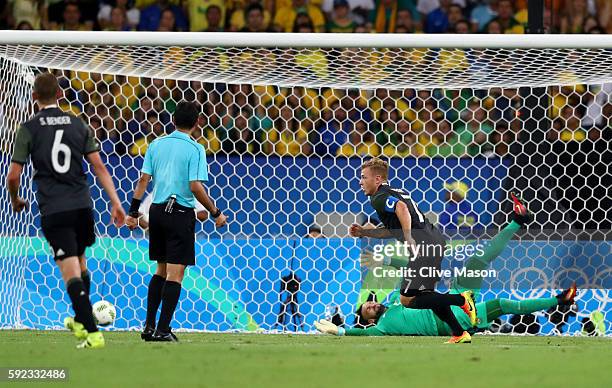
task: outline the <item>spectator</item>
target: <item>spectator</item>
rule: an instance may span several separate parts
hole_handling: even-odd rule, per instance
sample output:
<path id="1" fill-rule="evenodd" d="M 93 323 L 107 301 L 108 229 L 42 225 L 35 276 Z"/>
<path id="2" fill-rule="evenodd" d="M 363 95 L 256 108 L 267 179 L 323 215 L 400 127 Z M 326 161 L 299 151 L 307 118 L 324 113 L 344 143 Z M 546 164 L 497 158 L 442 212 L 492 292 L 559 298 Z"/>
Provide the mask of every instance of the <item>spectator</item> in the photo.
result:
<path id="1" fill-rule="evenodd" d="M 349 133 L 348 142 L 337 149 L 336 155 L 339 156 L 351 157 L 355 156 L 366 157 L 374 157 L 380 155 L 380 147 L 376 144 L 375 139 L 372 133 L 368 131 L 366 123 L 362 120 L 355 123 L 354 130 Z"/>
<path id="2" fill-rule="evenodd" d="M 310 33 L 314 32 L 314 26 L 310 17 L 307 13 L 298 13 L 294 21 L 293 32 L 303 32 Z M 302 29 L 305 31 L 300 31 Z"/>
<path id="3" fill-rule="evenodd" d="M 374 9 L 375 3 L 373 0 L 347 0 L 349 8 L 353 14 L 353 20 L 358 24 L 363 24 L 367 22 L 369 13 Z M 324 0 L 323 2 L 322 9 L 327 15 L 331 15 L 333 11 L 335 0 Z"/>
<path id="4" fill-rule="evenodd" d="M 15 29 L 18 30 L 34 30 L 33 26 L 27 21 L 21 21 L 16 27 Z"/>
<path id="5" fill-rule="evenodd" d="M 112 22 L 112 9 L 117 8 L 122 9 L 125 13 L 128 26 L 130 30 L 134 29 L 138 26 L 140 18 L 140 10 L 134 6 L 132 0 L 111 0 L 108 4 L 104 4 L 101 6 L 97 16 L 98 22 L 102 29 L 106 29 Z M 121 31 L 120 29 L 115 31 Z"/>
<path id="6" fill-rule="evenodd" d="M 587 0 L 574 0 L 565 2 L 565 9 L 561 21 L 561 33 L 576 34 L 584 33 L 583 27 L 589 15 Z"/>
<path id="7" fill-rule="evenodd" d="M 612 17 L 612 2 L 608 0 L 596 0 L 596 14 L 598 17 L 598 25 L 608 34 L 612 33 L 612 23 L 609 21 Z"/>
<path id="8" fill-rule="evenodd" d="M 347 0 L 334 0 L 333 5 L 333 12 L 331 17 L 327 24 L 326 28 L 327 32 L 336 33 L 353 33 L 357 25 L 353 20 L 350 15 L 350 11 L 349 4 Z"/>
<path id="9" fill-rule="evenodd" d="M 222 31 L 225 29 L 226 9 L 226 1 L 222 0 L 186 0 L 190 26 L 190 30 L 195 32 L 202 31 Z M 214 24 L 211 27 L 209 19 L 212 19 Z M 216 9 L 208 11 L 210 7 L 216 7 Z"/>
<path id="10" fill-rule="evenodd" d="M 409 9 L 399 9 L 397 13 L 396 30 L 398 33 L 397 28 L 403 27 L 406 31 L 404 32 L 413 33 L 417 30 L 417 24 L 414 22 L 412 14 Z"/>
<path id="11" fill-rule="evenodd" d="M 241 155 L 258 153 L 259 151 L 256 140 L 253 135 L 253 132 L 249 130 L 248 121 L 244 112 L 241 112 L 233 121 L 233 126 L 229 129 L 227 138 L 223 143 L 223 149 L 225 153 Z"/>
<path id="12" fill-rule="evenodd" d="M 391 145 L 387 145 L 383 150 L 383 154 L 388 157 L 398 157 L 402 158 L 411 157 L 420 157 L 424 155 L 424 150 L 422 146 L 418 143 L 416 134 L 410 131 L 405 133 L 404 134 L 402 140 L 397 146 Z"/>
<path id="13" fill-rule="evenodd" d="M 438 223 L 443 229 L 457 230 L 463 228 L 471 228 L 477 225 L 478 221 L 477 215 L 473 210 L 470 201 L 466 200 L 468 194 L 469 188 L 467 184 L 461 181 L 455 181 L 453 182 L 444 184 L 445 192 L 445 207 L 443 211 L 439 216 Z"/>
<path id="14" fill-rule="evenodd" d="M 318 137 L 315 148 L 315 152 L 319 155 L 336 154 L 337 150 L 347 141 L 347 134 L 351 123 L 345 121 L 346 117 L 346 113 L 341 108 L 339 102 L 334 102 L 331 107 L 331 109 L 325 109 L 322 113 L 322 123 L 317 129 Z"/>
<path id="15" fill-rule="evenodd" d="M 459 34 L 466 34 L 470 33 L 470 25 L 468 21 L 464 19 L 462 19 L 455 23 L 454 29 L 452 32 Z"/>
<path id="16" fill-rule="evenodd" d="M 144 156 L 147 150 L 150 143 L 157 138 L 163 136 L 165 133 L 165 129 L 163 124 L 159 121 L 158 117 L 157 112 L 151 111 L 147 113 L 147 120 L 143 123 L 142 130 L 146 135 L 136 140 L 129 150 L 130 155 L 135 156 Z"/>
<path id="17" fill-rule="evenodd" d="M 188 21 L 183 9 L 175 5 L 171 5 L 168 0 L 158 0 L 157 2 L 143 9 L 140 15 L 140 22 L 137 29 L 144 31 L 158 31 L 160 22 L 162 15 L 162 11 L 168 8 L 174 13 L 176 30 L 181 31 L 186 31 L 188 28 Z"/>
<path id="18" fill-rule="evenodd" d="M 356 27 L 354 32 L 357 33 L 371 33 L 372 31 L 370 24 L 361 24 Z"/>
<path id="19" fill-rule="evenodd" d="M 425 23 L 425 27 L 424 31 L 427 33 L 443 33 L 448 31 L 450 23 L 449 22 L 449 15 L 451 8 L 452 0 L 440 0 L 439 7 L 428 14 Z M 459 12 L 461 12 L 461 8 L 459 8 Z"/>
<path id="20" fill-rule="evenodd" d="M 167 8 L 162 11 L 157 31 L 165 32 L 169 32 L 176 31 L 176 20 L 174 14 L 172 10 Z"/>
<path id="21" fill-rule="evenodd" d="M 308 3 L 308 0 L 292 0 L 292 6 L 287 6 L 278 10 L 274 18 L 274 27 L 280 31 L 289 32 L 294 31 L 294 27 L 298 14 L 302 13 L 306 13 L 312 22 L 313 26 L 315 32 L 324 32 L 325 26 L 325 18 L 320 9 Z"/>
<path id="22" fill-rule="evenodd" d="M 300 124 L 296 117 L 294 110 L 291 106 L 285 105 L 280 110 L 280 115 L 274 122 L 274 127 L 267 133 L 267 142 L 264 146 L 264 151 L 269 154 L 274 153 L 281 156 L 286 155 L 296 156 L 299 155 L 307 155 L 311 153 L 311 147 L 308 143 L 308 134 L 307 129 Z"/>
<path id="23" fill-rule="evenodd" d="M 459 21 L 464 20 L 464 18 L 463 11 L 461 7 L 455 4 L 451 4 L 449 8 L 448 15 L 448 27 L 446 31 L 447 32 L 454 32 L 455 30 L 456 25 Z M 469 24 L 468 26 L 468 32 L 469 30 Z"/>
<path id="24" fill-rule="evenodd" d="M 81 12 L 78 1 L 69 1 L 65 3 L 64 10 L 62 16 L 62 21 L 60 24 L 54 23 L 50 23 L 52 29 L 59 30 L 63 30 L 84 31 L 91 30 L 93 23 L 89 22 L 85 23 L 81 23 Z"/>
<path id="25" fill-rule="evenodd" d="M 490 34 L 501 34 L 505 32 L 503 32 L 501 23 L 497 20 L 493 19 L 485 26 L 485 33 Z"/>
<path id="26" fill-rule="evenodd" d="M 433 157 L 461 157 L 467 155 L 467 149 L 465 145 L 460 142 L 458 136 L 453 130 L 451 125 L 447 120 L 443 120 L 438 123 L 438 129 L 434 131 L 430 139 L 430 141 L 425 150 L 428 156 Z"/>
<path id="27" fill-rule="evenodd" d="M 461 115 L 461 121 L 457 128 L 457 132 L 460 143 L 464 145 L 467 149 L 467 153 L 471 156 L 475 156 L 483 153 L 482 147 L 484 147 L 489 136 L 493 130 L 493 126 L 487 117 L 487 111 L 483 108 L 478 100 L 474 99 L 468 103 L 468 109 L 464 110 Z"/>
<path id="28" fill-rule="evenodd" d="M 502 33 L 519 34 L 524 34 L 524 26 L 517 21 L 514 16 L 514 8 L 513 4 L 511 0 L 499 0 L 498 5 L 498 16 L 492 20 L 489 24 L 493 22 L 499 23 Z M 484 30 L 489 30 L 488 25 Z"/>
<path id="29" fill-rule="evenodd" d="M 425 19 L 427 15 L 436 9 L 440 7 L 440 0 L 418 0 L 417 2 L 416 11 L 421 15 L 421 19 Z M 462 8 L 466 8 L 466 0 L 452 0 L 453 4 L 457 4 Z"/>
<path id="30" fill-rule="evenodd" d="M 230 24 L 231 31 L 250 32 L 273 32 L 269 27 L 271 20 L 271 16 L 269 12 L 262 7 L 258 0 L 248 0 L 249 2 L 248 6 L 244 9 L 236 9 L 232 14 Z"/>
<path id="31" fill-rule="evenodd" d="M 473 8 L 470 14 L 471 30 L 474 32 L 484 31 L 485 28 L 490 21 L 494 19 L 497 15 L 498 0 L 486 0 Z"/>
<path id="32" fill-rule="evenodd" d="M 598 30 L 603 30 L 599 24 L 599 22 L 597 18 L 593 16 L 588 16 L 585 20 L 582 27 L 582 31 L 585 33 L 592 33 L 588 31 L 600 29 Z"/>
<path id="33" fill-rule="evenodd" d="M 223 13 L 221 8 L 216 5 L 210 5 L 206 11 L 206 16 L 207 28 L 203 31 L 210 32 L 220 32 L 224 31 L 224 21 L 222 18 Z"/>
<path id="34" fill-rule="evenodd" d="M 114 7 L 111 12 L 110 23 L 106 24 L 105 31 L 130 31 L 131 29 L 130 25 L 127 19 L 127 16 L 124 8 Z"/>
<path id="35" fill-rule="evenodd" d="M 9 14 L 14 22 L 18 25 L 24 22 L 28 23 L 32 28 L 30 29 L 47 29 L 47 3 L 43 0 L 13 0 L 8 2 L 8 6 L 10 11 Z"/>

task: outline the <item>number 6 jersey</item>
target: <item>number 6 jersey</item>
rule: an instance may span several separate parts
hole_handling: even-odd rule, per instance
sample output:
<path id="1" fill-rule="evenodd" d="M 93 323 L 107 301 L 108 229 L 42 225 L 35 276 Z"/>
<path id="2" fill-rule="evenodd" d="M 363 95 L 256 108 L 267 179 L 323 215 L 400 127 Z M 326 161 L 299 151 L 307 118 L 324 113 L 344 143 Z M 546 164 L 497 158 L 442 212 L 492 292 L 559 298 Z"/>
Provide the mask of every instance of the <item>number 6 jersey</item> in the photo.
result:
<path id="1" fill-rule="evenodd" d="M 71 114 L 64 112 L 54 105 L 43 109 L 28 121 L 22 124 L 18 130 L 15 138 L 12 162 L 24 165 L 30 156 L 34 170 L 34 180 L 37 186 L 36 194 L 41 216 L 72 210 L 93 207 L 86 175 L 83 169 L 83 156 L 101 149 L 91 130 L 82 120 Z"/>

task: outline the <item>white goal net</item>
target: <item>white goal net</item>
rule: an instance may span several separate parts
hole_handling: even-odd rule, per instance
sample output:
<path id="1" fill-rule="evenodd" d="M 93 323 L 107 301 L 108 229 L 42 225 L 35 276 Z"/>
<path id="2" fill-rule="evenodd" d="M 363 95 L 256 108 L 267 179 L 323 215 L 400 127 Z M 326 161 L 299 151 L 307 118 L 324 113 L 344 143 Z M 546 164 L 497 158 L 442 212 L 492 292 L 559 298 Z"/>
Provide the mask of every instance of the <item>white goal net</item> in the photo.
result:
<path id="1" fill-rule="evenodd" d="M 197 101 L 202 107 L 199 129 L 192 136 L 207 149 L 211 180 L 206 188 L 230 219 L 228 227 L 217 231 L 210 220 L 197 225 L 196 265 L 187 271 L 175 320 L 182 329 L 221 331 L 288 330 L 310 332 L 314 321 L 338 312 L 351 327 L 356 306 L 369 298 L 383 302 L 393 296 L 394 281 L 376 278 L 363 261 L 360 242 L 347 236 L 350 223 L 376 224 L 375 213 L 359 187 L 360 165 L 370 156 L 380 156 L 391 163 L 390 185 L 405 188 L 422 211 L 445 232 L 450 242 L 487 243 L 511 221 L 510 191 L 521 193 L 535 215 L 528 228 L 517 231 L 490 265 L 497 277 L 484 281 L 478 301 L 500 298 L 521 299 L 555 295 L 575 280 L 580 290 L 576 307 L 552 309 L 524 316 L 506 316 L 486 329 L 491 331 L 550 334 L 609 334 L 612 255 L 610 250 L 612 74 L 612 45 L 587 48 L 559 47 L 558 39 L 547 49 L 545 37 L 532 49 L 528 39 L 514 44 L 494 35 L 488 47 L 477 38 L 441 45 L 434 37 L 389 38 L 383 46 L 379 38 L 354 36 L 334 39 L 310 33 L 307 43 L 290 45 L 294 35 L 265 35 L 237 45 L 222 45 L 232 34 L 187 34 L 190 44 L 173 34 L 88 34 L 10 35 L 0 38 L 0 168 L 5 181 L 16 127 L 35 112 L 30 92 L 35 74 L 48 70 L 58 75 L 63 94 L 58 104 L 89 122 L 102 146 L 102 154 L 126 209 L 149 142 L 172 131 L 171 114 L 179 100 Z M 29 166 L 22 181 L 22 194 L 34 205 L 24 214 L 13 214 L 7 192 L 2 190 L 0 249 L 0 327 L 55 328 L 72 311 L 40 228 Z M 148 260 L 147 232 L 120 230 L 110 225 L 108 201 L 92 178 L 92 194 L 96 211 L 98 242 L 86 253 L 92 277 L 92 302 L 103 299 L 113 302 L 118 312 L 115 329 L 140 328 L 145 318 L 147 285 L 154 265 Z M 470 257 L 445 257 L 445 265 L 452 268 Z M 439 289 L 446 290 L 452 279 L 443 279 Z"/>

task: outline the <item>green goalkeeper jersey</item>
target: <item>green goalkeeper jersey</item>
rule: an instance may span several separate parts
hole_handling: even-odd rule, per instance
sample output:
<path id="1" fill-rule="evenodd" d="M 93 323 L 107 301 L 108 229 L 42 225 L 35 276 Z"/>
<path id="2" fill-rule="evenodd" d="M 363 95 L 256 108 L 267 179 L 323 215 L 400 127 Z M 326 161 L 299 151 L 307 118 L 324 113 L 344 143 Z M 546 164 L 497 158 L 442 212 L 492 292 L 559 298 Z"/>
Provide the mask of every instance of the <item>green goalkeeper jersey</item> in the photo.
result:
<path id="1" fill-rule="evenodd" d="M 345 335 L 350 336 L 383 336 L 388 335 L 392 336 L 405 335 L 430 336 L 435 336 L 439 335 L 438 328 L 438 323 L 432 310 L 419 310 L 406 308 L 396 301 L 394 304 L 390 305 L 384 313 L 379 319 L 377 325 L 364 329 L 359 329 L 355 328 L 346 330 Z"/>
<path id="2" fill-rule="evenodd" d="M 427 309 L 419 310 L 405 307 L 397 300 L 389 306 L 385 312 L 379 319 L 376 325 L 365 329 L 352 328 L 345 331 L 345 335 L 350 336 L 443 336 L 451 335 L 451 330 L 449 326 L 438 318 L 431 310 Z M 455 306 L 451 306 L 452 311 L 456 317 L 460 325 L 467 330 L 472 327 L 467 314 L 459 307 Z M 481 320 L 479 327 L 486 327 L 486 309 L 483 303 L 477 304 L 478 315 Z"/>

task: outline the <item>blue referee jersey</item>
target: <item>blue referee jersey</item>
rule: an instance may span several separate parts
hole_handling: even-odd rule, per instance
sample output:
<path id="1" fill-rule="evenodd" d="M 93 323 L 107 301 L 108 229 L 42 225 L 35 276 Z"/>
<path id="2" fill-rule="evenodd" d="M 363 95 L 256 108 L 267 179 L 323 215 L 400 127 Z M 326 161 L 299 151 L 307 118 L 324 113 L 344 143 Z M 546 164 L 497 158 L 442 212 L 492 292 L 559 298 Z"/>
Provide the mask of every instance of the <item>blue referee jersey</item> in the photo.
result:
<path id="1" fill-rule="evenodd" d="M 195 141 L 187 134 L 176 130 L 169 135 L 157 139 L 149 145 L 145 157 L 142 172 L 152 176 L 154 185 L 153 198 L 153 203 L 160 204 L 167 202 L 171 196 L 175 195 L 178 204 L 187 207 L 194 208 L 196 199 L 190 189 L 190 182 L 195 181 L 208 182 L 208 167 L 204 147 Z"/>

